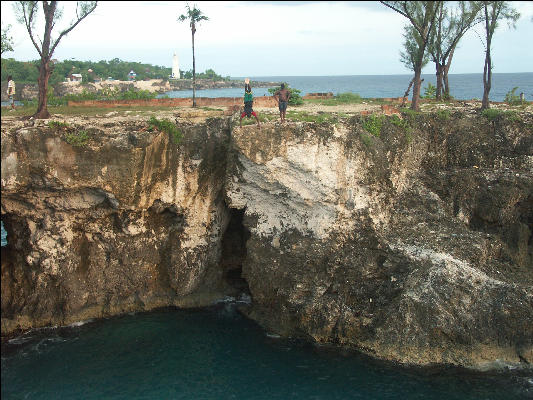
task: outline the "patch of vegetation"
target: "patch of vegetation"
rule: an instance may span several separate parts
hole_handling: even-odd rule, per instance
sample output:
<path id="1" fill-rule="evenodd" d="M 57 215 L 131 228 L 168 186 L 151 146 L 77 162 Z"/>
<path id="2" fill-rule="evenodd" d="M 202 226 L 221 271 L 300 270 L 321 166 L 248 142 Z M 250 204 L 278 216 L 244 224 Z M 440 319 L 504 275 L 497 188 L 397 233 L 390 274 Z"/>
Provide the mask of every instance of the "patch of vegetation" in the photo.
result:
<path id="1" fill-rule="evenodd" d="M 490 109 L 485 109 L 482 111 L 482 115 L 490 121 L 492 122 L 493 121 L 500 117 L 501 114 L 502 116 L 502 112 L 501 111 L 497 109 L 493 109 L 489 108 Z"/>
<path id="2" fill-rule="evenodd" d="M 368 132 L 374 136 L 379 137 L 381 133 L 381 128 L 383 124 L 383 121 L 384 117 L 376 114 L 370 114 L 363 122 L 363 128 Z"/>
<path id="3" fill-rule="evenodd" d="M 399 116 L 395 115 L 393 115 L 390 120 L 391 123 L 396 126 L 404 130 L 408 130 L 410 126 L 409 127 L 409 123 L 407 120 L 399 118 Z"/>
<path id="4" fill-rule="evenodd" d="M 373 142 L 371 137 L 368 135 L 364 133 L 361 133 L 360 136 L 361 140 L 366 147 L 368 148 L 372 147 Z"/>
<path id="5" fill-rule="evenodd" d="M 286 82 L 285 84 L 285 88 L 289 91 L 291 95 L 288 102 L 289 105 L 300 105 L 304 103 L 304 102 L 301 96 L 300 97 L 301 90 L 290 88 L 288 84 Z M 280 86 L 272 88 L 269 88 L 268 91 L 272 96 L 276 91 L 281 90 Z"/>
<path id="6" fill-rule="evenodd" d="M 68 133 L 65 138 L 67 143 L 68 143 L 73 146 L 77 147 L 81 147 L 85 146 L 89 138 L 88 136 L 88 132 L 85 130 L 81 130 L 76 132 L 70 133 Z"/>
<path id="7" fill-rule="evenodd" d="M 183 136 L 182 133 L 176 125 L 168 119 L 164 119 L 160 120 L 152 116 L 151 116 L 148 122 L 150 132 L 154 129 L 158 130 L 158 131 L 167 133 L 170 137 L 173 143 L 178 144 L 181 140 Z"/>
<path id="8" fill-rule="evenodd" d="M 514 111 L 507 111 L 491 108 L 482 111 L 482 115 L 490 121 L 493 122 L 500 118 L 506 118 L 508 121 L 513 122 L 520 121 L 521 117 Z"/>
<path id="9" fill-rule="evenodd" d="M 53 129 L 54 130 L 65 130 L 71 127 L 67 124 L 67 123 L 59 121 L 49 121 L 48 124 L 49 128 Z"/>
<path id="10" fill-rule="evenodd" d="M 364 100 L 359 94 L 350 92 L 340 93 L 331 98 L 323 99 L 309 99 L 305 101 L 308 102 L 319 104 L 327 106 L 334 106 L 342 104 L 360 104 Z"/>
<path id="11" fill-rule="evenodd" d="M 450 111 L 446 110 L 438 110 L 436 114 L 438 119 L 443 120 L 449 120 L 450 118 Z"/>
<path id="12" fill-rule="evenodd" d="M 206 107 L 202 107 L 201 109 L 207 111 L 223 111 L 223 109 L 217 108 Z"/>
<path id="13" fill-rule="evenodd" d="M 416 121 L 417 116 L 418 116 L 423 113 L 413 110 L 409 108 L 402 108 L 400 110 L 408 120 L 412 121 Z"/>
<path id="14" fill-rule="evenodd" d="M 524 102 L 519 98 L 521 97 L 515 94 L 515 93 L 518 88 L 519 87 L 514 87 L 511 91 L 507 92 L 506 96 L 505 97 L 504 102 L 510 105 L 520 105 Z"/>
<path id="15" fill-rule="evenodd" d="M 431 84 L 431 82 L 428 82 L 428 84 L 424 90 L 424 96 L 420 96 L 423 98 L 428 99 L 434 99 L 436 95 L 436 87 Z"/>
<path id="16" fill-rule="evenodd" d="M 288 111 L 287 118 L 303 122 L 320 123 L 334 123 L 338 122 L 338 116 L 335 114 L 323 112 L 319 112 L 318 114 L 312 114 L 307 112 L 301 111 L 302 112 L 296 111 Z"/>
<path id="17" fill-rule="evenodd" d="M 208 69 L 204 72 L 196 72 L 196 79 L 210 79 L 216 81 L 228 81 L 232 78 L 229 76 L 224 77 L 218 74 L 212 69 Z M 186 71 L 184 71 L 180 70 L 180 75 L 181 75 L 183 79 L 192 79 L 193 77 L 193 72 L 191 68 L 190 70 Z"/>

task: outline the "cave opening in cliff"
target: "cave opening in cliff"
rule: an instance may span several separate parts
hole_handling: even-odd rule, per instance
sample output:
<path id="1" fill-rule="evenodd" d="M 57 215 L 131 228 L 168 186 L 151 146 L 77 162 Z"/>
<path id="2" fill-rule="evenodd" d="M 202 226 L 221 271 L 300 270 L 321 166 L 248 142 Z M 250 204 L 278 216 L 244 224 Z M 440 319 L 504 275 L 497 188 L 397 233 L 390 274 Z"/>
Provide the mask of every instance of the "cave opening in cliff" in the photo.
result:
<path id="1" fill-rule="evenodd" d="M 230 208 L 230 219 L 222 238 L 222 248 L 220 265 L 223 271 L 223 275 L 225 282 L 232 290 L 234 295 L 238 295 L 244 293 L 249 295 L 250 293 L 247 281 L 242 277 L 242 266 L 245 261 L 247 253 L 246 243 L 250 236 L 250 232 L 246 228 L 243 223 L 245 209 L 234 209 Z"/>

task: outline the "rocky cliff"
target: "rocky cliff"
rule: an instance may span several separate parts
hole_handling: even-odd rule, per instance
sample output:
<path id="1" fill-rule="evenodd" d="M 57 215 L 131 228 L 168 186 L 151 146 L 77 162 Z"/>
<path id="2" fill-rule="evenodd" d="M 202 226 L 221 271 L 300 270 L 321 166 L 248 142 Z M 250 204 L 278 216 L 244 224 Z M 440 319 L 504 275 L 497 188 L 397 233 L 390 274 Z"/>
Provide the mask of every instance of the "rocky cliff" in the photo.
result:
<path id="1" fill-rule="evenodd" d="M 525 366 L 533 361 L 533 120 L 529 112 L 512 118 L 503 114 L 491 122 L 477 113 L 423 114 L 378 118 L 355 116 L 327 123 L 291 122 L 287 124 L 265 123 L 260 131 L 254 126 L 234 127 L 234 119 L 213 114 L 197 120 L 182 113 L 174 119 L 185 138 L 179 143 L 165 132 L 149 131 L 145 119 L 99 119 L 66 121 L 69 128 L 45 125 L 23 126 L 23 122 L 2 122 L 2 219 L 7 229 L 9 245 L 2 253 L 2 334 L 34 326 L 66 324 L 82 319 L 165 306 L 203 306 L 223 297 L 247 292 L 253 301 L 242 310 L 272 333 L 355 347 L 380 358 L 415 364 L 442 363 L 484 368 L 499 362 Z M 71 139 L 85 131 L 83 145 Z"/>

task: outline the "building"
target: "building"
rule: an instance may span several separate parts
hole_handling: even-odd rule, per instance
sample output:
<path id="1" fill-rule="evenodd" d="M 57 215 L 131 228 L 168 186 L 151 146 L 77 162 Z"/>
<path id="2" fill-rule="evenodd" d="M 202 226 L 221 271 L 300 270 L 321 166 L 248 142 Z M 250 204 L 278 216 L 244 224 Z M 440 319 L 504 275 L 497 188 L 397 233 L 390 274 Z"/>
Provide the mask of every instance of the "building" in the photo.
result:
<path id="1" fill-rule="evenodd" d="M 172 69 L 172 73 L 170 77 L 168 78 L 173 79 L 180 79 L 179 60 L 177 54 L 174 53 L 173 60 Z"/>
<path id="2" fill-rule="evenodd" d="M 67 78 L 67 81 L 72 82 L 82 82 L 82 75 L 80 74 L 72 73 L 74 74 L 69 74 Z"/>
<path id="3" fill-rule="evenodd" d="M 128 75 L 128 81 L 135 81 L 136 79 L 136 73 L 132 70 L 131 70 Z"/>

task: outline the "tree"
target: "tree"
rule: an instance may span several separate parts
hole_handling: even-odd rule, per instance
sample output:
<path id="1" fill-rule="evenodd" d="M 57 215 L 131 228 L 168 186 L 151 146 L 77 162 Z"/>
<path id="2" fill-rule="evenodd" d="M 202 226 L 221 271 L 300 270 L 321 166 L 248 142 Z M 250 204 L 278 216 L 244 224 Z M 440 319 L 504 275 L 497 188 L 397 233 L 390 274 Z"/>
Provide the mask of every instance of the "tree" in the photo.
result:
<path id="1" fill-rule="evenodd" d="M 420 42 L 415 41 L 418 47 L 414 61 L 414 74 L 415 72 L 411 109 L 415 110 L 419 110 L 420 91 L 421 83 L 420 79 L 424 55 L 435 20 L 437 11 L 440 6 L 441 1 L 379 1 L 383 4 L 407 18 L 420 37 Z"/>
<path id="2" fill-rule="evenodd" d="M 409 70 L 415 71 L 417 61 L 420 55 L 419 54 L 422 44 L 421 37 L 412 25 L 404 25 L 404 41 L 403 45 L 405 51 L 400 51 L 400 60 Z M 409 83 L 409 85 L 403 97 L 402 104 L 402 108 L 405 102 L 405 97 L 407 97 L 415 79 L 414 76 Z M 422 56 L 422 68 L 430 61 L 426 51 Z"/>
<path id="3" fill-rule="evenodd" d="M 13 51 L 13 38 L 9 35 L 9 31 L 11 27 L 11 25 L 7 25 L 6 27 L 1 29 L 1 54 L 4 54 L 4 52 L 8 52 Z"/>
<path id="4" fill-rule="evenodd" d="M 35 27 L 36 15 L 39 9 L 37 1 L 20 1 L 15 4 L 15 10 L 18 22 L 23 23 L 28 31 L 30 38 L 40 57 L 38 85 L 39 89 L 38 106 L 33 118 L 49 118 L 50 115 L 47 109 L 47 100 L 48 82 L 52 71 L 51 60 L 54 52 L 61 39 L 70 32 L 85 18 L 94 11 L 97 5 L 97 1 L 83 2 L 77 2 L 76 7 L 76 18 L 71 22 L 69 27 L 61 31 L 55 40 L 52 39 L 52 31 L 56 24 L 62 18 L 62 9 L 57 7 L 57 1 L 43 1 L 42 5 L 45 23 L 44 34 L 42 40 L 38 37 L 40 45 L 36 41 Z"/>
<path id="5" fill-rule="evenodd" d="M 428 46 L 428 51 L 431 56 L 436 68 L 437 81 L 436 94 L 436 99 L 441 99 L 444 86 L 444 98 L 448 99 L 450 96 L 450 92 L 448 80 L 448 73 L 455 50 L 459 41 L 472 26 L 479 22 L 479 13 L 481 6 L 480 2 L 467 1 L 459 1 L 456 8 L 448 6 L 450 2 L 441 2 L 437 15 L 435 23 L 435 29 L 432 30 Z"/>
<path id="6" fill-rule="evenodd" d="M 484 44 L 485 50 L 485 60 L 483 78 L 484 90 L 481 110 L 490 108 L 489 95 L 491 87 L 492 71 L 491 46 L 493 35 L 498 25 L 498 21 L 507 20 L 509 26 L 514 28 L 516 22 L 521 15 L 505 1 L 482 1 L 482 7 L 483 19 L 485 31 L 485 40 Z"/>
<path id="7" fill-rule="evenodd" d="M 188 3 L 186 5 L 186 14 L 183 14 L 178 17 L 178 21 L 182 22 L 186 20 L 190 20 L 190 24 L 192 35 L 192 43 L 193 65 L 193 107 L 196 107 L 195 94 L 195 77 L 195 54 L 194 37 L 196 30 L 196 25 L 203 20 L 208 20 L 208 16 L 202 15 L 202 12 L 194 5 L 192 11 Z"/>

